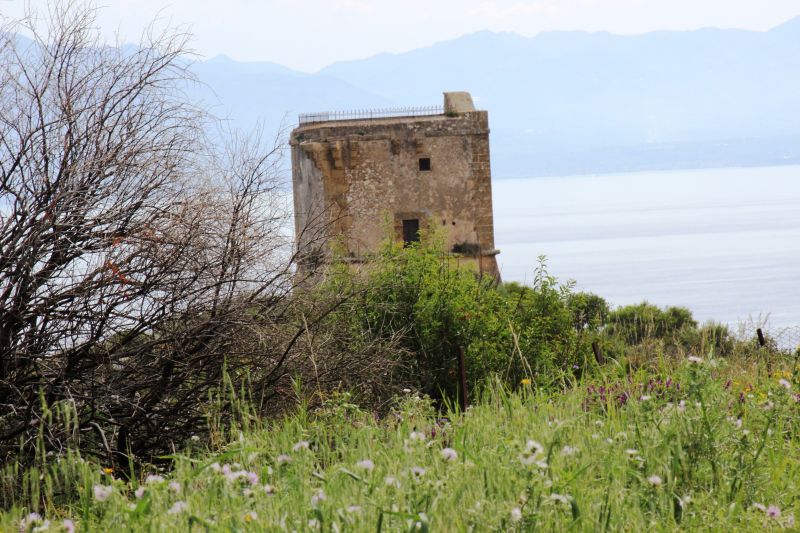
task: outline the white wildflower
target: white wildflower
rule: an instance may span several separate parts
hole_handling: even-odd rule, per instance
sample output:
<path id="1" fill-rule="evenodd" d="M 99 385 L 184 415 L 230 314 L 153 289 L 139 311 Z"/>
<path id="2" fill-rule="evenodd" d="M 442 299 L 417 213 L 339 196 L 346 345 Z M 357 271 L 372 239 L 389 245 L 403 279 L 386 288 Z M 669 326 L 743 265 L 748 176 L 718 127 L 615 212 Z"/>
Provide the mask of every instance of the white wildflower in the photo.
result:
<path id="1" fill-rule="evenodd" d="M 310 446 L 309 442 L 305 440 L 302 440 L 298 442 L 292 448 L 294 452 L 298 452 L 304 450 L 308 450 Z"/>
<path id="2" fill-rule="evenodd" d="M 326 495 L 322 489 L 317 489 L 313 495 L 312 494 L 311 503 L 312 507 L 318 507 L 319 503 L 326 500 Z"/>
<path id="3" fill-rule="evenodd" d="M 291 457 L 287 455 L 283 454 L 276 456 L 276 463 L 279 464 L 283 464 L 291 462 Z"/>
<path id="4" fill-rule="evenodd" d="M 413 441 L 419 441 L 424 442 L 427 440 L 424 434 L 420 432 L 414 431 L 413 430 L 410 434 L 410 440 Z"/>
<path id="5" fill-rule="evenodd" d="M 144 495 L 146 490 L 144 486 L 139 486 L 134 492 L 134 494 L 137 499 L 141 499 Z"/>
<path id="6" fill-rule="evenodd" d="M 520 508 L 516 507 L 512 509 L 510 513 L 512 522 L 518 522 L 522 520 L 522 512 Z"/>
<path id="7" fill-rule="evenodd" d="M 663 482 L 661 477 L 657 475 L 652 475 L 647 478 L 648 483 L 654 487 L 658 487 L 662 485 Z"/>
<path id="8" fill-rule="evenodd" d="M 101 502 L 106 501 L 110 497 L 113 492 L 113 486 L 94 485 L 93 490 L 94 499 Z"/>
<path id="9" fill-rule="evenodd" d="M 421 467 L 416 466 L 411 468 L 411 470 L 412 474 L 416 477 L 421 477 L 426 473 L 425 469 Z"/>
<path id="10" fill-rule="evenodd" d="M 458 456 L 457 452 L 453 449 L 448 447 L 441 450 L 441 454 L 442 458 L 446 461 L 454 461 L 456 460 Z"/>
<path id="11" fill-rule="evenodd" d="M 176 501 L 170 508 L 167 512 L 171 515 L 179 514 L 187 510 L 188 506 L 187 502 L 183 501 Z"/>
<path id="12" fill-rule="evenodd" d="M 392 476 L 387 476 L 385 479 L 385 483 L 386 485 L 391 487 L 400 488 L 400 484 L 398 479 Z"/>
<path id="13" fill-rule="evenodd" d="M 371 472 L 375 467 L 375 465 L 373 461 L 369 459 L 364 459 L 357 462 L 356 466 L 369 472 Z"/>
<path id="14" fill-rule="evenodd" d="M 180 483 L 175 481 L 171 481 L 168 485 L 168 490 L 174 494 L 179 494 L 181 491 L 181 487 Z"/>
<path id="15" fill-rule="evenodd" d="M 575 455 L 579 453 L 579 449 L 576 447 L 574 447 L 567 445 L 563 447 L 561 451 L 561 455 L 567 457 Z"/>
<path id="16" fill-rule="evenodd" d="M 525 451 L 534 455 L 538 455 L 544 453 L 544 447 L 538 442 L 534 440 L 528 440 L 526 443 Z"/>
<path id="17" fill-rule="evenodd" d="M 687 356 L 687 361 L 692 364 L 701 364 L 703 363 L 703 359 L 699 357 L 695 356 L 689 356 L 688 358 Z"/>
<path id="18" fill-rule="evenodd" d="M 153 474 L 149 474 L 145 479 L 145 484 L 155 484 L 160 483 L 164 481 L 164 479 L 161 475 Z"/>

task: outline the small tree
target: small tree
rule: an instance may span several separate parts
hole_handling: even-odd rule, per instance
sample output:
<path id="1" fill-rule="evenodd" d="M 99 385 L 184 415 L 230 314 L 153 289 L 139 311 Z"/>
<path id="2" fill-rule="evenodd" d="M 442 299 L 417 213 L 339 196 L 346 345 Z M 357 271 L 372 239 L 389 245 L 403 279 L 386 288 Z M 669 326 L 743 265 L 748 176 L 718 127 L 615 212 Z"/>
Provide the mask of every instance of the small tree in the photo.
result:
<path id="1" fill-rule="evenodd" d="M 138 48 L 109 47 L 100 42 L 94 29 L 94 10 L 77 5 L 55 3 L 43 21 L 31 17 L 3 28 L 0 34 L 0 453 L 7 455 L 21 449 L 33 454 L 43 419 L 43 406 L 67 402 L 77 414 L 77 431 L 47 429 L 43 452 L 75 445 L 126 465 L 129 454 L 139 457 L 166 452 L 174 443 L 204 429 L 208 393 L 219 385 L 225 363 L 235 379 L 254 369 L 263 390 L 282 377 L 296 334 L 272 327 L 287 319 L 283 301 L 291 287 L 292 239 L 287 227 L 288 203 L 276 173 L 281 144 L 230 136 L 211 144 L 205 135 L 212 123 L 207 115 L 186 99 L 184 88 L 194 81 L 188 67 L 185 34 L 146 32 Z"/>

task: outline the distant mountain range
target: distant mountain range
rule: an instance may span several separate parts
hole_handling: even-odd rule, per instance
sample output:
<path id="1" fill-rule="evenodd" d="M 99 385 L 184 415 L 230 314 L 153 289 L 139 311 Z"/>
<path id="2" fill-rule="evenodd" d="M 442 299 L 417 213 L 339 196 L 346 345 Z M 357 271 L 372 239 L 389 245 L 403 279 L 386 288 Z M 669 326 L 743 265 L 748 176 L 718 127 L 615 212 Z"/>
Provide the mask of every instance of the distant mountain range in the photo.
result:
<path id="1" fill-rule="evenodd" d="M 490 116 L 493 174 L 497 178 L 721 166 L 743 166 L 800 163 L 800 16 L 766 32 L 712 29 L 689 31 L 660 31 L 631 37 L 600 32 L 548 32 L 529 38 L 509 33 L 480 32 L 401 54 L 381 54 L 364 60 L 337 62 L 316 73 L 303 73 L 269 62 L 242 63 L 220 55 L 192 67 L 204 85 L 194 89 L 193 97 L 206 103 L 218 115 L 229 118 L 234 126 L 248 128 L 259 122 L 270 132 L 283 122 L 291 126 L 302 112 L 441 104 L 442 91 L 467 90 Z"/>
<path id="2" fill-rule="evenodd" d="M 216 90 L 222 112 L 245 128 L 259 118 L 270 128 L 286 116 L 293 123 L 298 112 L 440 103 L 442 90 L 469 90 L 481 108 L 489 110 L 492 131 L 493 173 L 496 178 L 656 169 L 800 163 L 800 16 L 768 32 L 710 29 L 683 32 L 663 31 L 634 36 L 579 32 L 550 32 L 527 38 L 508 33 L 481 32 L 406 53 L 378 55 L 368 59 L 335 63 L 314 74 L 301 73 L 270 63 L 239 63 L 221 56 L 196 65 L 198 76 Z"/>

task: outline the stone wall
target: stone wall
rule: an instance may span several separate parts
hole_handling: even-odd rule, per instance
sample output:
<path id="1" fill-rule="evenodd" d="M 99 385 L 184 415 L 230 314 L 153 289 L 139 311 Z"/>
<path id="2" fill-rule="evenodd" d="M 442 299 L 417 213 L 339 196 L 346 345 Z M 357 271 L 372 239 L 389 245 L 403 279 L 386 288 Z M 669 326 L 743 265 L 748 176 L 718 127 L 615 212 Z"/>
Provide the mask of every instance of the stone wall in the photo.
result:
<path id="1" fill-rule="evenodd" d="M 291 137 L 296 225 L 301 247 L 309 242 L 302 235 L 313 222 L 329 224 L 327 233 L 335 238 L 340 254 L 358 261 L 377 249 L 389 231 L 402 241 L 404 219 L 418 219 L 422 229 L 436 226 L 444 229 L 447 249 L 464 252 L 479 270 L 497 276 L 494 244 L 487 112 L 482 110 L 433 116 L 328 122 L 304 125 L 294 130 Z M 420 170 L 420 158 L 430 158 L 430 170 Z M 332 247 L 328 245 L 324 250 L 329 254 Z"/>

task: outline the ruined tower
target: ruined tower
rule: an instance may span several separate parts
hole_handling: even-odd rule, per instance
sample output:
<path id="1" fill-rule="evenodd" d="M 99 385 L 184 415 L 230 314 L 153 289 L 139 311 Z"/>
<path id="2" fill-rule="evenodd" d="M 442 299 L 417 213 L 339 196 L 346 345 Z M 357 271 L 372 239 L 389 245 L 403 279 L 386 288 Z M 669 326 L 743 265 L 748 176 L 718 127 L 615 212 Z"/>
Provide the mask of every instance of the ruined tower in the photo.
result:
<path id="1" fill-rule="evenodd" d="M 329 260 L 333 252 L 344 260 L 362 263 L 377 249 L 389 230 L 398 241 L 411 242 L 419 239 L 419 230 L 435 225 L 444 228 L 445 247 L 455 258 L 499 279 L 494 241 L 489 146 L 488 112 L 476 110 L 468 92 L 444 92 L 444 107 L 418 108 L 338 113 L 313 113 L 301 115 L 299 125 L 291 134 L 295 224 L 298 243 L 306 265 Z M 315 228 L 325 227 L 325 245 L 314 245 Z"/>

